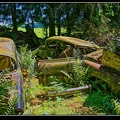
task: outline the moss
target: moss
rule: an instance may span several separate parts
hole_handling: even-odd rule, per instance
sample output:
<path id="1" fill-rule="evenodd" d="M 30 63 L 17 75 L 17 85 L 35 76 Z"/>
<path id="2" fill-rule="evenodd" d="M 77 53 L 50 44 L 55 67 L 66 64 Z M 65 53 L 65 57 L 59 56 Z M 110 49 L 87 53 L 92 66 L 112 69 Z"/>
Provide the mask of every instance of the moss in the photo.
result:
<path id="1" fill-rule="evenodd" d="M 102 61 L 103 66 L 105 66 L 115 69 L 115 70 L 120 72 L 120 63 L 119 65 L 120 61 L 120 56 L 119 56 L 108 50 L 103 50 L 103 54 Z"/>

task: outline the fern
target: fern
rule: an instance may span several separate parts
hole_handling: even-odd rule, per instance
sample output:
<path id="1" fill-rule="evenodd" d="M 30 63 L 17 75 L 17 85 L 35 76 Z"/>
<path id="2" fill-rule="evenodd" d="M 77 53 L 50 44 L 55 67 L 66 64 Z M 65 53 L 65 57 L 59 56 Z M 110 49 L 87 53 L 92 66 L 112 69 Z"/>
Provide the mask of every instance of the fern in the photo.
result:
<path id="1" fill-rule="evenodd" d="M 14 115 L 15 113 L 15 107 L 14 107 L 16 103 L 17 99 L 16 100 L 15 96 L 11 97 L 8 96 L 12 93 L 10 92 L 14 92 L 14 89 L 12 87 L 12 81 L 8 79 L 9 80 L 3 80 L 1 76 L 0 81 L 0 114 L 2 115 L 6 114 L 4 115 L 10 115 L 10 114 Z M 5 70 L 4 72 L 3 70 L 3 76 L 4 74 Z"/>
<path id="2" fill-rule="evenodd" d="M 76 61 L 76 64 L 75 64 L 71 66 L 70 65 L 72 72 L 70 75 L 67 71 L 65 71 L 61 70 L 60 72 L 64 74 L 69 80 L 70 85 L 71 84 L 74 84 L 76 86 L 81 86 L 85 85 L 86 79 L 89 79 L 87 77 L 87 73 L 89 68 L 90 67 L 86 68 L 81 65 L 82 61 L 81 62 L 78 58 Z"/>
<path id="3" fill-rule="evenodd" d="M 22 65 L 22 69 L 23 68 L 27 69 L 28 73 L 32 76 L 37 74 L 36 73 L 35 70 L 34 70 L 36 66 L 35 67 L 36 63 L 35 55 L 34 54 L 36 53 L 32 52 L 34 51 L 28 50 L 28 44 L 26 45 L 21 47 L 20 50 L 19 54 L 20 56 L 20 60 Z"/>

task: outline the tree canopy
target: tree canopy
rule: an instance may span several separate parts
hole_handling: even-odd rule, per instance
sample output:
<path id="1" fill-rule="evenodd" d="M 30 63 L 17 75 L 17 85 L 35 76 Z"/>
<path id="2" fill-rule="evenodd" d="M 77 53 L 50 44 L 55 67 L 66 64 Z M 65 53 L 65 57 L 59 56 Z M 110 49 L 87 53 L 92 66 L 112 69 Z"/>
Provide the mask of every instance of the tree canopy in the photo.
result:
<path id="1" fill-rule="evenodd" d="M 61 31 L 61 27 L 62 28 L 66 29 L 66 35 L 69 36 L 78 37 L 83 39 L 92 41 L 96 41 L 100 39 L 103 41 L 107 38 L 111 37 L 119 37 L 120 35 L 119 29 L 120 27 L 120 19 L 119 21 L 120 13 L 120 4 L 118 3 L 0 3 L 0 20 L 1 22 L 6 20 L 10 23 L 12 23 L 13 28 L 13 32 L 18 32 L 17 28 L 19 27 L 26 22 L 31 25 L 32 29 L 34 29 L 34 23 L 37 22 L 42 24 L 45 31 L 46 37 L 48 37 L 56 35 L 62 35 Z M 49 34 L 47 30 L 47 29 L 49 28 Z M 57 34 L 55 28 L 57 28 Z"/>

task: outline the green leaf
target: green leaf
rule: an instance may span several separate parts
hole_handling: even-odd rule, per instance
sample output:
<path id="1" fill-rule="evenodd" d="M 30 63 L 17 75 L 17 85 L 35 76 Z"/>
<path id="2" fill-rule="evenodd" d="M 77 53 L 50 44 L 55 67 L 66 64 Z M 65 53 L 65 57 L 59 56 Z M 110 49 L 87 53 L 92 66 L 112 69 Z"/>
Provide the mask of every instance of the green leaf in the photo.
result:
<path id="1" fill-rule="evenodd" d="M 111 8 L 112 16 L 114 16 L 114 13 L 112 9 Z"/>

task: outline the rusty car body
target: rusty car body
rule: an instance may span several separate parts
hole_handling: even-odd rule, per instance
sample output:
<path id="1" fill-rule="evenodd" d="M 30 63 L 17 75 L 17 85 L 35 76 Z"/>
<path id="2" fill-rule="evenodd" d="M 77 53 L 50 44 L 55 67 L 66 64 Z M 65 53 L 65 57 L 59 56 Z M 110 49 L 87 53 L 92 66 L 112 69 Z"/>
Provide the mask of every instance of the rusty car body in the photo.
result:
<path id="1" fill-rule="evenodd" d="M 45 44 L 46 48 L 55 47 L 56 47 L 56 43 L 53 42 L 55 42 L 60 41 L 58 42 L 62 42 L 62 45 L 64 49 L 62 49 L 61 54 L 59 51 L 59 56 L 58 54 L 57 58 L 48 59 L 40 60 L 38 61 L 39 75 L 39 79 L 41 83 L 45 84 L 47 81 L 47 77 L 54 74 L 59 76 L 59 75 L 63 76 L 60 74 L 60 70 L 65 70 L 69 72 L 71 71 L 69 68 L 68 64 L 75 64 L 75 59 L 72 53 L 71 54 L 71 50 L 78 49 L 78 47 L 81 51 L 78 55 L 78 57 L 82 60 L 83 60 L 86 65 L 90 66 L 91 69 L 93 69 L 93 71 L 90 75 L 90 77 L 95 77 L 105 82 L 110 86 L 112 91 L 115 93 L 120 94 L 120 73 L 120 56 L 119 56 L 107 49 L 101 47 L 95 44 L 93 44 L 88 41 L 82 40 L 77 38 L 61 36 L 54 36 L 47 38 Z M 53 45 L 50 43 L 55 43 Z M 91 49 L 93 50 L 90 50 Z"/>
<path id="2" fill-rule="evenodd" d="M 22 85 L 23 78 L 21 69 L 21 65 L 18 53 L 15 45 L 13 40 L 9 38 L 4 37 L 0 37 L 0 73 L 3 73 L 1 72 L 7 69 L 9 69 L 8 73 L 4 74 L 2 77 L 2 78 L 7 80 L 8 79 L 9 79 L 15 83 L 14 89 L 18 91 L 17 94 L 18 101 L 16 105 L 15 110 L 17 112 L 23 112 L 24 110 L 23 92 Z"/>
<path id="3" fill-rule="evenodd" d="M 56 59 L 54 55 L 51 59 L 46 59 L 38 60 L 39 75 L 39 79 L 40 83 L 41 83 L 45 84 L 48 80 L 47 79 L 49 76 L 54 74 L 58 76 L 65 76 L 59 71 L 64 70 L 70 73 L 71 72 L 70 65 L 74 65 L 76 63 L 76 59 L 77 57 L 81 59 L 86 56 L 83 55 L 90 53 L 91 51 L 95 51 L 101 49 L 95 44 L 93 44 L 88 41 L 87 41 L 80 39 L 71 37 L 59 36 L 53 36 L 48 38 L 47 38 L 45 42 L 45 46 L 46 50 L 51 51 L 51 49 L 54 49 L 57 54 L 58 54 Z M 79 54 L 77 56 L 76 54 L 78 53 L 74 53 L 75 50 L 79 50 Z M 60 47 L 57 51 L 57 47 L 60 46 L 61 48 Z M 96 60 L 97 59 L 98 61 L 98 58 L 94 59 Z M 48 56 L 49 58 L 49 53 Z"/>
<path id="4" fill-rule="evenodd" d="M 93 68 L 93 72 L 89 75 L 95 77 L 107 83 L 110 87 L 113 93 L 114 93 L 118 96 L 120 97 L 120 63 L 119 65 L 120 61 L 120 56 L 118 55 L 117 55 L 109 50 L 105 49 L 103 49 L 102 52 L 102 58 L 101 63 L 97 63 L 89 60 L 84 60 L 84 63 L 92 67 L 90 68 Z"/>

